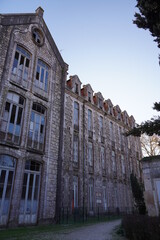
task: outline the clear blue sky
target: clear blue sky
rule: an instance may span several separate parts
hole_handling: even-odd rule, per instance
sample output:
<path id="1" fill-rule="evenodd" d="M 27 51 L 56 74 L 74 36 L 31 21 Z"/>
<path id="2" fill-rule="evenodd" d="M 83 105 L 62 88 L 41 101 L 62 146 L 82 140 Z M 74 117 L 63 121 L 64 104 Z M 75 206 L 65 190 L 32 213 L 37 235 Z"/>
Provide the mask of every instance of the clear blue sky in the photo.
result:
<path id="1" fill-rule="evenodd" d="M 78 75 L 83 85 L 84 84 L 90 83 L 95 93 L 100 91 L 105 99 L 110 98 L 114 105 L 119 105 L 122 111 L 125 110 L 131 115 L 135 117 L 137 123 L 150 119 L 153 115 L 157 115 L 156 111 L 152 109 L 153 103 L 160 100 L 160 68 L 158 62 L 159 49 L 148 31 L 140 30 L 131 22 L 134 18 L 136 0 L 42 0 L 0 0 L 0 13 L 33 13 L 40 5 L 44 10 L 44 19 L 61 53 L 64 60 L 69 66 L 69 75 Z"/>

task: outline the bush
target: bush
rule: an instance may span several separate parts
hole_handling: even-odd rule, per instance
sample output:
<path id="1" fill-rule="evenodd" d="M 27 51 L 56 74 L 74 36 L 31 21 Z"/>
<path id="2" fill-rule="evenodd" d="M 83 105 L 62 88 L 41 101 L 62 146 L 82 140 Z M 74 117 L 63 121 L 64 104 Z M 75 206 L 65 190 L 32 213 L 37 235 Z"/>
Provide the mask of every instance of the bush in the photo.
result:
<path id="1" fill-rule="evenodd" d="M 160 240 L 160 217 L 152 217 L 141 215 L 134 215 L 130 216 L 124 216 L 122 220 L 122 226 L 124 230 L 125 235 L 128 239 L 133 240 Z"/>

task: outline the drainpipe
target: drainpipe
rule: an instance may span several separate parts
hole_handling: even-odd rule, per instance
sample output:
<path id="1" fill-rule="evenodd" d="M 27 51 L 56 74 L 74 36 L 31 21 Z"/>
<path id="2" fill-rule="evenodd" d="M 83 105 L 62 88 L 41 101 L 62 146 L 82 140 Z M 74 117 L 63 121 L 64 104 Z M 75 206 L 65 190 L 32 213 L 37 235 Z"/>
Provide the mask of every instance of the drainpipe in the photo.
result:
<path id="1" fill-rule="evenodd" d="M 85 211 L 85 101 L 83 101 L 83 217 L 84 219 Z"/>
<path id="2" fill-rule="evenodd" d="M 59 223 L 60 221 L 60 211 L 62 198 L 61 194 L 62 190 L 61 187 L 62 189 L 62 163 L 63 159 L 62 155 L 63 147 L 63 143 L 64 119 L 64 106 L 65 88 L 66 77 L 67 75 L 68 66 L 69 65 L 65 64 L 62 70 L 61 85 L 61 103 L 60 116 L 60 120 L 59 137 L 59 145 L 58 154 L 57 171 L 57 181 L 56 198 L 56 204 L 55 215 L 55 219 L 56 223 Z"/>

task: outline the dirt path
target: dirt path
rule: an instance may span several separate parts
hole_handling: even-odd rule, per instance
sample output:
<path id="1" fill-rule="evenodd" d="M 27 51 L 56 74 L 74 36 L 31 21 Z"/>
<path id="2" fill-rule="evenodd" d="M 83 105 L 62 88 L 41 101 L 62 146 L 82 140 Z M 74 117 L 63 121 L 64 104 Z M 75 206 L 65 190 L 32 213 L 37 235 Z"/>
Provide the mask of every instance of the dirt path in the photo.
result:
<path id="1" fill-rule="evenodd" d="M 96 225 L 87 226 L 69 231 L 57 234 L 54 236 L 53 240 L 117 240 L 122 239 L 122 238 L 118 236 L 118 238 L 114 235 L 113 237 L 113 231 L 121 222 L 121 220 L 115 220 L 115 221 L 103 223 L 95 224 Z"/>

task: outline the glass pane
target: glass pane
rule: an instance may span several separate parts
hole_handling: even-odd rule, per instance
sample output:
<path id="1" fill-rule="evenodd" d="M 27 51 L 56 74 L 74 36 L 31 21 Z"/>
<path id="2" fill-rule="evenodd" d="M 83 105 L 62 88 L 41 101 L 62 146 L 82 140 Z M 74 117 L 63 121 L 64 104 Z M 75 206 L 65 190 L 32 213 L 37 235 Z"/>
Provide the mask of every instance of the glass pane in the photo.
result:
<path id="1" fill-rule="evenodd" d="M 35 116 L 36 116 L 35 122 L 38 124 L 40 124 L 40 115 L 36 114 Z"/>
<path id="2" fill-rule="evenodd" d="M 34 122 L 35 113 L 32 111 L 31 114 L 31 121 Z"/>
<path id="3" fill-rule="evenodd" d="M 8 181 L 7 185 L 6 194 L 5 198 L 8 199 L 10 199 L 11 191 L 12 181 L 13 177 L 13 173 L 14 172 L 10 171 L 8 177 Z"/>
<path id="4" fill-rule="evenodd" d="M 18 103 L 19 103 L 19 95 L 13 93 L 12 98 L 13 98 L 13 102 Z"/>
<path id="5" fill-rule="evenodd" d="M 9 133 L 13 133 L 14 128 L 14 124 L 10 123 L 9 126 L 8 131 Z M 10 138 L 12 137 L 10 136 L 12 135 L 8 134 L 8 139 L 12 140 Z"/>
<path id="6" fill-rule="evenodd" d="M 40 80 L 43 84 L 44 80 L 44 69 L 42 67 L 41 72 L 41 78 Z"/>
<path id="7" fill-rule="evenodd" d="M 35 188 L 34 196 L 34 200 L 37 200 L 38 199 L 38 195 L 39 183 L 39 175 L 36 175 Z"/>
<path id="8" fill-rule="evenodd" d="M 16 136 L 20 136 L 20 131 L 21 127 L 18 125 L 16 125 L 15 130 L 15 134 Z M 19 138 L 18 139 L 19 141 Z"/>
<path id="9" fill-rule="evenodd" d="M 30 62 L 28 58 L 26 58 L 26 64 L 25 65 L 28 69 L 29 67 L 29 62 Z"/>
<path id="10" fill-rule="evenodd" d="M 33 176 L 35 175 L 31 174 L 30 175 L 29 187 L 28 198 L 30 200 L 32 199 L 32 195 L 33 181 Z"/>
<path id="11" fill-rule="evenodd" d="M 47 91 L 48 85 L 48 72 L 46 70 L 45 81 L 45 91 Z"/>
<path id="12" fill-rule="evenodd" d="M 37 67 L 36 78 L 38 80 L 39 80 L 40 70 L 39 64 Z"/>
<path id="13" fill-rule="evenodd" d="M 4 170 L 1 171 L 0 180 L 0 198 L 2 198 L 3 190 L 4 184 L 6 173 L 6 171 Z"/>
<path id="14" fill-rule="evenodd" d="M 22 55 L 21 54 L 20 65 L 23 65 L 24 63 L 24 56 Z"/>
<path id="15" fill-rule="evenodd" d="M 18 113 L 17 120 L 16 124 L 19 125 L 21 124 L 22 113 L 23 109 L 20 107 L 19 106 Z"/>
<path id="16" fill-rule="evenodd" d="M 17 106 L 13 105 L 10 119 L 10 123 L 13 123 L 14 125 L 16 111 L 16 107 Z"/>
<path id="17" fill-rule="evenodd" d="M 15 165 L 15 159 L 13 157 L 6 155 L 0 155 L 0 166 L 14 167 Z"/>
<path id="18" fill-rule="evenodd" d="M 22 105 L 24 104 L 24 100 L 20 95 L 19 100 L 19 104 Z"/>

